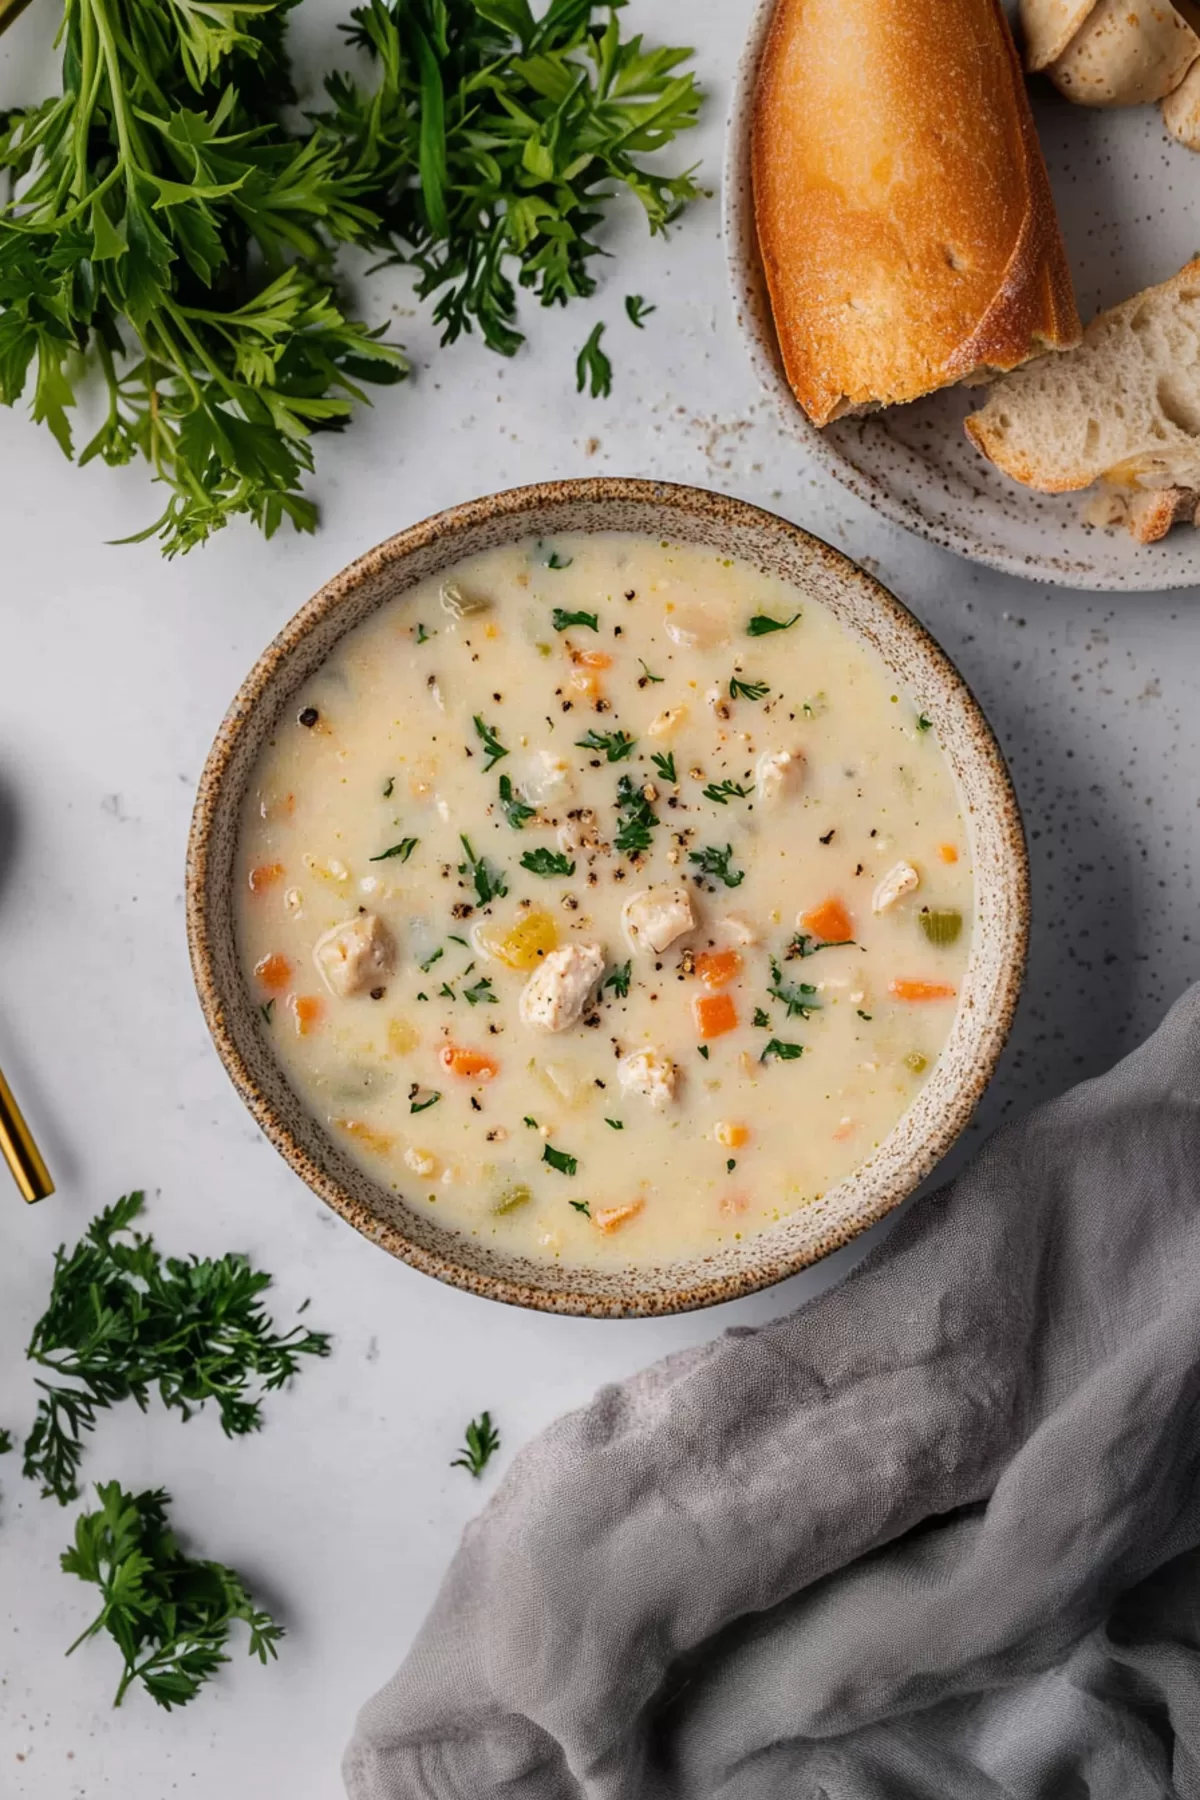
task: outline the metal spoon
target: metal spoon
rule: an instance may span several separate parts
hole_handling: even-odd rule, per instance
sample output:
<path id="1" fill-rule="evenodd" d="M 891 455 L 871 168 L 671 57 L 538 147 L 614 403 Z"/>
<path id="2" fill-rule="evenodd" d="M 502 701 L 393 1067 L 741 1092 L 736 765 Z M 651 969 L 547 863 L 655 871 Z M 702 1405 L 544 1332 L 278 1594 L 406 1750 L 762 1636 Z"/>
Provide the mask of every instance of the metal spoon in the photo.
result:
<path id="1" fill-rule="evenodd" d="M 34 1204 L 55 1192 L 54 1183 L 33 1137 L 1 1070 L 0 1071 L 0 1150 L 25 1200 Z"/>

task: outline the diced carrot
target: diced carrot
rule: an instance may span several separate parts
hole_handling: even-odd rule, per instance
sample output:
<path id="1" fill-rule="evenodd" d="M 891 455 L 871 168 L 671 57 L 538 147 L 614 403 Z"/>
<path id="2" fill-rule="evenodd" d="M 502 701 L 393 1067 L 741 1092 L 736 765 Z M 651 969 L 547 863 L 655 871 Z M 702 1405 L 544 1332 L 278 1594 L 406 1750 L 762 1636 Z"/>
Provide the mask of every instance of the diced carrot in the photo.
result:
<path id="1" fill-rule="evenodd" d="M 897 999 L 913 1002 L 933 1001 L 954 998 L 957 992 L 955 987 L 945 984 L 909 978 L 895 978 L 890 982 L 889 992 Z"/>
<path id="2" fill-rule="evenodd" d="M 263 957 L 255 966 L 255 973 L 260 982 L 269 990 L 278 991 L 287 986 L 291 972 L 291 964 L 288 958 L 280 953 L 276 952 Z"/>
<path id="3" fill-rule="evenodd" d="M 748 1210 L 750 1202 L 749 1195 L 743 1190 L 739 1190 L 724 1195 L 719 1203 L 719 1212 L 726 1217 L 735 1217 L 743 1214 Z"/>
<path id="4" fill-rule="evenodd" d="M 841 1120 L 832 1134 L 834 1142 L 843 1142 L 852 1137 L 857 1129 L 857 1122 L 851 1117 L 846 1117 Z"/>
<path id="5" fill-rule="evenodd" d="M 593 1222 L 599 1230 L 607 1234 L 615 1231 L 635 1217 L 643 1210 L 644 1202 L 641 1198 L 623 1205 L 601 1209 L 592 1213 Z"/>
<path id="6" fill-rule="evenodd" d="M 279 863 L 255 866 L 249 871 L 248 884 L 252 893 L 260 893 L 283 877 L 285 868 Z"/>
<path id="7" fill-rule="evenodd" d="M 445 1045 L 440 1053 L 440 1059 L 444 1068 L 453 1074 L 482 1081 L 491 1080 L 498 1071 L 498 1063 L 484 1052 Z"/>
<path id="8" fill-rule="evenodd" d="M 587 669 L 575 668 L 569 677 L 568 684 L 573 691 L 594 698 L 600 697 L 602 691 L 600 675 L 596 672 Z"/>
<path id="9" fill-rule="evenodd" d="M 736 950 L 704 951 L 696 959 L 696 969 L 702 980 L 708 988 L 717 989 L 723 987 L 736 978 L 742 968 L 742 958 Z"/>
<path id="10" fill-rule="evenodd" d="M 816 907 L 802 915 L 802 925 L 811 934 L 827 942 L 834 943 L 848 942 L 853 939 L 854 927 L 848 911 L 840 898 L 830 897 Z"/>
<path id="11" fill-rule="evenodd" d="M 697 1032 L 701 1040 L 710 1040 L 735 1029 L 738 1023 L 737 1009 L 731 995 L 723 993 L 698 996 L 692 1001 Z"/>
<path id="12" fill-rule="evenodd" d="M 594 650 L 572 652 L 572 660 L 577 666 L 591 670 L 604 670 L 612 667 L 613 658 L 605 652 Z"/>
<path id="13" fill-rule="evenodd" d="M 959 861 L 959 852 L 955 844 L 948 842 L 938 845 L 938 853 L 943 863 L 954 864 Z"/>
<path id="14" fill-rule="evenodd" d="M 290 1003 L 294 1015 L 297 1033 L 301 1035 L 308 1035 L 312 1028 L 320 1022 L 324 1009 L 322 1000 L 318 996 L 304 995 L 293 996 Z"/>
<path id="15" fill-rule="evenodd" d="M 727 1148 L 743 1148 L 750 1140 L 750 1129 L 743 1124 L 729 1121 L 720 1121 L 714 1131 L 714 1137 L 717 1143 Z"/>

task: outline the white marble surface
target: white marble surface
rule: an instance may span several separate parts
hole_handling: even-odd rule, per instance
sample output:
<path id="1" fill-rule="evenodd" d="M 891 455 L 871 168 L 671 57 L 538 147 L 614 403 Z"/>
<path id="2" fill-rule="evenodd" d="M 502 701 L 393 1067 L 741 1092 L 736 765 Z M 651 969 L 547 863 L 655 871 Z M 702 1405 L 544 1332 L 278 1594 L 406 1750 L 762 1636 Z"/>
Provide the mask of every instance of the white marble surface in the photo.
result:
<path id="1" fill-rule="evenodd" d="M 223 710 L 249 663 L 300 601 L 358 551 L 446 503 L 529 479 L 592 472 L 637 473 L 705 484 L 773 506 L 876 567 L 960 661 L 1011 757 L 1033 845 L 1036 918 L 1030 978 L 1013 1043 L 983 1110 L 983 1124 L 1108 1063 L 1150 1025 L 1196 971 L 1192 853 L 1200 794 L 1200 620 L 1191 595 L 1110 600 L 1037 588 L 975 570 L 887 527 L 803 462 L 759 404 L 727 313 L 716 200 L 698 207 L 664 251 L 628 220 L 596 300 L 529 320 L 535 348 L 506 364 L 470 344 L 439 354 L 427 320 L 407 313 L 400 282 L 388 289 L 417 375 L 320 452 L 321 535 L 263 543 L 244 528 L 169 566 L 151 548 L 105 548 L 152 515 L 144 471 L 69 470 L 48 435 L 13 413 L 0 416 L 4 517 L 0 646 L 0 1060 L 25 1100 L 62 1185 L 55 1200 L 27 1212 L 0 1178 L 0 1422 L 24 1430 L 35 1396 L 21 1350 L 46 1293 L 52 1249 L 104 1203 L 135 1184 L 154 1190 L 153 1227 L 171 1250 L 243 1248 L 277 1274 L 280 1312 L 311 1294 L 311 1319 L 336 1333 L 336 1354 L 269 1406 L 269 1427 L 253 1441 L 227 1444 L 210 1416 L 188 1424 L 128 1407 L 103 1422 L 87 1452 L 87 1476 L 168 1486 L 190 1542 L 244 1570 L 289 1625 L 279 1664 L 267 1672 L 241 1658 L 186 1712 L 166 1717 L 138 1694 L 113 1713 L 114 1651 L 96 1642 L 65 1664 L 61 1653 L 90 1616 L 90 1593 L 56 1568 L 72 1519 L 22 1481 L 15 1457 L 0 1465 L 0 1793 L 22 1800 L 162 1800 L 177 1794 L 329 1800 L 355 1708 L 402 1657 L 464 1524 L 485 1493 L 448 1466 L 468 1417 L 490 1406 L 504 1433 L 500 1465 L 551 1416 L 665 1351 L 786 1308 L 854 1259 L 717 1313 L 657 1322 L 599 1323 L 523 1315 L 445 1289 L 385 1257 L 325 1211 L 263 1142 L 226 1081 L 200 1020 L 185 956 L 181 889 L 185 837 L 196 775 Z M 715 189 L 728 80 L 752 0 L 692 0 L 686 16 L 711 101 L 694 149 Z M 572 356 L 597 318 L 607 318 L 617 380 L 610 403 L 575 397 Z M 2 42 L 0 101 L 30 92 L 44 20 L 34 11 Z M 314 56 L 327 52 L 339 6 L 310 0 L 303 11 Z M 681 9 L 670 0 L 634 0 L 637 24 L 677 36 Z M 623 319 L 622 295 L 641 291 L 660 309 L 640 335 Z"/>

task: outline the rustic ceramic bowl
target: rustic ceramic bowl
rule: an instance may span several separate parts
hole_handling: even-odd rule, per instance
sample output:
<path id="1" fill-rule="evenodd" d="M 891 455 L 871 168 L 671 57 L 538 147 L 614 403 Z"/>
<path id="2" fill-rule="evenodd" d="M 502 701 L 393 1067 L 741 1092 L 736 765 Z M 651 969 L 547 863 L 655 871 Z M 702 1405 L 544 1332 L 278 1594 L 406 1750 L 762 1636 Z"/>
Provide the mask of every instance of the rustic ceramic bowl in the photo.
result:
<path id="1" fill-rule="evenodd" d="M 783 429 L 874 510 L 943 547 L 1006 572 L 1044 582 L 1084 589 L 1155 591 L 1200 584 L 1200 532 L 1178 528 L 1156 546 L 1138 546 L 1123 529 L 1106 530 L 1083 523 L 1087 495 L 1037 495 L 1003 476 L 967 439 L 962 421 L 982 400 L 985 389 L 952 388 L 912 404 L 816 429 L 804 414 L 785 377 L 761 266 L 754 220 L 750 145 L 754 94 L 775 0 L 760 0 L 737 72 L 728 128 L 724 188 L 725 237 L 735 315 L 757 376 L 777 408 Z M 1041 77 L 1030 84 L 1035 117 L 1053 186 L 1081 314 L 1084 319 L 1173 274 L 1195 254 L 1200 238 L 1200 158 L 1168 137 L 1155 106 L 1096 111 L 1071 105 Z"/>
<path id="2" fill-rule="evenodd" d="M 407 529 L 353 563 L 311 599 L 261 656 L 233 702 L 202 773 L 189 845 L 186 898 L 191 957 L 204 1016 L 230 1076 L 261 1128 L 310 1187 L 366 1236 L 418 1268 L 470 1291 L 526 1307 L 593 1316 L 643 1316 L 697 1308 L 737 1297 L 783 1279 L 851 1240 L 897 1205 L 935 1165 L 967 1122 L 994 1068 L 1017 1000 L 1025 956 L 1028 910 L 1027 864 L 1021 822 L 1002 756 L 974 699 L 945 655 L 901 603 L 843 555 L 784 520 L 738 501 L 690 488 L 634 480 L 594 479 L 536 485 L 468 503 Z M 588 531 L 625 532 L 710 546 L 793 583 L 874 648 L 933 721 L 958 784 L 977 876 L 979 921 L 949 1043 L 911 1108 L 876 1152 L 849 1178 L 766 1233 L 705 1256 L 650 1270 L 585 1269 L 533 1263 L 457 1233 L 405 1203 L 358 1168 L 294 1095 L 276 1062 L 240 965 L 235 930 L 235 852 L 243 799 L 261 747 L 296 694 L 343 636 L 387 602 L 467 556 L 519 539 Z"/>

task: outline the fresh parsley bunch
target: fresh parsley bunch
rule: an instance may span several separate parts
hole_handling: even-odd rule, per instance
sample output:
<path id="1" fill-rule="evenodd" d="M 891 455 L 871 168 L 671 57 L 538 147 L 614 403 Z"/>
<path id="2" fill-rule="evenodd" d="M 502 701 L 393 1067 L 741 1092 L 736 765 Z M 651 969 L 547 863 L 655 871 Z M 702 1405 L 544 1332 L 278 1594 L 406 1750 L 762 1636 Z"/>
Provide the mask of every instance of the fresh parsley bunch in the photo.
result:
<path id="1" fill-rule="evenodd" d="M 125 1666 L 112 1704 L 118 1707 L 131 1684 L 138 1680 L 163 1709 L 187 1703 L 228 1658 L 224 1651 L 232 1625 L 239 1620 L 249 1628 L 249 1651 L 264 1663 L 277 1655 L 276 1644 L 285 1633 L 264 1610 L 256 1607 L 239 1574 L 223 1565 L 185 1557 L 167 1520 L 168 1495 L 162 1490 L 132 1495 L 115 1482 L 97 1485 L 100 1508 L 77 1518 L 73 1545 L 60 1557 L 63 1570 L 101 1588 L 103 1610 L 66 1653 L 105 1630 L 121 1649 Z"/>
<path id="2" fill-rule="evenodd" d="M 603 253 L 595 235 L 609 200 L 623 190 L 640 202 L 652 232 L 663 232 L 700 190 L 690 172 L 668 175 L 645 163 L 696 122 L 701 98 L 692 74 L 676 73 L 692 52 L 678 47 L 646 48 L 640 35 L 622 40 L 617 14 L 627 1 L 553 0 L 539 20 L 526 0 L 371 0 L 353 10 L 346 35 L 378 64 L 378 83 L 370 91 L 343 74 L 326 82 L 333 109 L 319 123 L 362 184 L 359 193 L 381 222 L 372 240 L 391 257 L 416 266 L 420 296 L 439 295 L 434 315 L 449 343 L 476 324 L 490 347 L 510 356 L 524 340 L 516 325 L 517 285 L 532 291 L 545 306 L 594 292 L 590 261 Z"/>
<path id="3" fill-rule="evenodd" d="M 77 1496 L 83 1434 L 93 1430 L 98 1412 L 130 1397 L 145 1411 L 152 1391 L 187 1420 L 210 1399 L 216 1404 L 226 1436 L 245 1435 L 262 1424 L 261 1394 L 281 1387 L 300 1369 L 302 1357 L 328 1355 L 328 1335 L 296 1327 L 280 1335 L 260 1303 L 271 1276 L 250 1266 L 244 1257 L 228 1254 L 217 1259 L 162 1258 L 151 1237 L 131 1230 L 144 1205 L 144 1194 L 135 1191 L 99 1213 L 74 1249 L 57 1251 L 49 1304 L 35 1327 L 27 1355 L 55 1377 L 37 1382 L 43 1393 L 24 1449 L 23 1472 L 41 1482 L 43 1494 L 65 1505 Z"/>
<path id="4" fill-rule="evenodd" d="M 144 456 L 170 494 L 161 516 L 139 536 L 158 535 L 168 556 L 199 543 L 237 514 L 249 515 L 269 536 L 287 516 L 298 529 L 312 530 L 317 514 L 299 487 L 313 465 L 311 434 L 343 426 L 365 382 L 395 382 L 407 372 L 401 355 L 343 312 L 331 285 L 330 255 L 336 241 L 375 241 L 380 229 L 335 143 L 285 130 L 279 109 L 293 98 L 282 40 L 289 0 L 64 0 L 61 96 L 6 115 L 0 135 L 0 169 L 8 170 L 14 195 L 0 211 L 0 401 L 11 405 L 33 381 L 32 416 L 47 424 L 67 456 L 76 455 L 69 413 L 83 372 L 98 373 L 107 396 L 107 416 L 77 458 L 119 464 Z"/>

